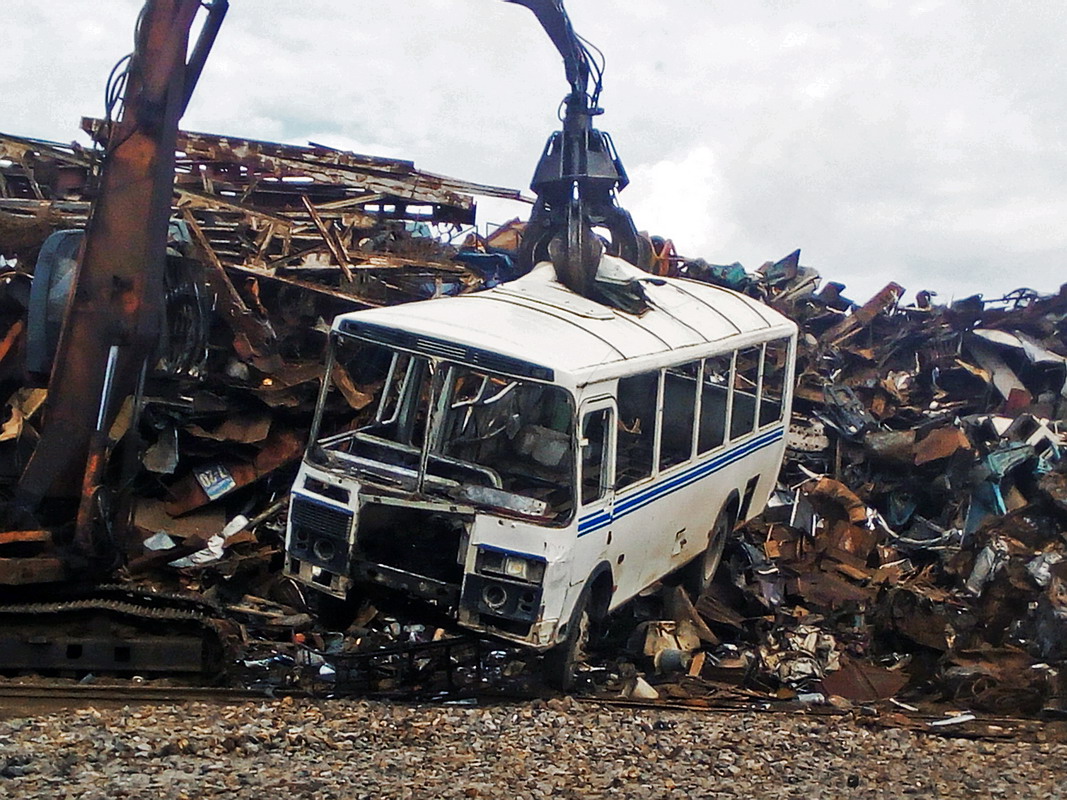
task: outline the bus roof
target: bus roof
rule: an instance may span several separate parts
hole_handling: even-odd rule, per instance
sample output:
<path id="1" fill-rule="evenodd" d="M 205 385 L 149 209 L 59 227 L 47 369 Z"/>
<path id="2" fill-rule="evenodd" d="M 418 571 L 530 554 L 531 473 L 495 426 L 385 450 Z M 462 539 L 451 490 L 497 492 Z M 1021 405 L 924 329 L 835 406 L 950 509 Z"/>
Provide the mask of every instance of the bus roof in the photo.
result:
<path id="1" fill-rule="evenodd" d="M 595 371 L 598 377 L 611 377 L 611 365 L 645 357 L 654 357 L 749 334 L 790 335 L 795 329 L 793 322 L 761 302 L 720 287 L 684 279 L 659 278 L 642 271 L 617 258 L 603 256 L 612 274 L 640 280 L 652 308 L 639 317 L 579 296 L 557 282 L 553 266 L 546 261 L 521 278 L 482 292 L 354 312 L 337 317 L 333 326 L 340 330 L 358 330 L 365 325 L 378 329 L 393 329 L 437 341 L 437 348 L 427 347 L 433 355 L 442 355 L 440 344 L 445 342 L 500 354 L 507 358 L 547 367 L 580 383 Z"/>

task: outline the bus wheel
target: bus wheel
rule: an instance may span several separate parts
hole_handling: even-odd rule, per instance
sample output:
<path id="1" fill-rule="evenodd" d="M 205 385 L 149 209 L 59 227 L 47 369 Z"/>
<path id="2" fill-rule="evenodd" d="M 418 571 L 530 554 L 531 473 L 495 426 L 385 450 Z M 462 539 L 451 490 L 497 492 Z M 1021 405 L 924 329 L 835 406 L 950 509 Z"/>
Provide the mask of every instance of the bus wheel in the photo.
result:
<path id="1" fill-rule="evenodd" d="M 553 688 L 568 692 L 575 684 L 575 670 L 578 665 L 584 662 L 588 645 L 590 641 L 593 622 L 589 610 L 589 594 L 586 590 L 579 599 L 571 616 L 567 634 L 564 640 L 546 653 L 543 658 L 543 675 L 546 683 Z"/>
<path id="2" fill-rule="evenodd" d="M 694 601 L 704 594 L 710 587 L 720 564 L 721 560 L 731 528 L 729 516 L 724 510 L 718 517 L 711 533 L 708 546 L 705 551 L 684 568 L 683 584 Z"/>

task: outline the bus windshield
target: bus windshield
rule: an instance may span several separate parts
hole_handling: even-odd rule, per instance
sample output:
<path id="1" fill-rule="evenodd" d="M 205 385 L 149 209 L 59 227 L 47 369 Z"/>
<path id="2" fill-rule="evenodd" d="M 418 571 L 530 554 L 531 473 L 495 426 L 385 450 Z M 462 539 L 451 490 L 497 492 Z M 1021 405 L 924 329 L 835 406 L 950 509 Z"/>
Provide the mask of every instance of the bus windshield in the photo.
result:
<path id="1" fill-rule="evenodd" d="M 333 339 L 328 381 L 316 414 L 315 444 L 308 454 L 313 463 L 346 469 L 362 480 L 396 485 L 404 490 L 444 494 L 456 500 L 513 514 L 551 521 L 565 521 L 573 509 L 574 459 L 574 404 L 569 394 L 560 387 L 527 381 L 340 336 Z M 353 396 L 364 403 L 349 431 L 318 440 L 324 408 L 344 400 L 351 406 Z"/>

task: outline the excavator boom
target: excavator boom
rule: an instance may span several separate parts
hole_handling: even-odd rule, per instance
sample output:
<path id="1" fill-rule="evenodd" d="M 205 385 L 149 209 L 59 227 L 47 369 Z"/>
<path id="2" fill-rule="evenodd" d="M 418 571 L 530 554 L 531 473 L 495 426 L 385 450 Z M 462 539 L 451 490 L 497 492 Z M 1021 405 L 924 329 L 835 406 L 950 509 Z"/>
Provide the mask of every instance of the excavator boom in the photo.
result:
<path id="1" fill-rule="evenodd" d="M 563 6 L 563 0 L 505 0 L 508 2 L 524 6 L 533 12 L 562 56 L 565 64 L 566 76 L 574 95 L 586 95 L 590 74 L 588 58 Z"/>
<path id="2" fill-rule="evenodd" d="M 168 223 L 171 212 L 178 124 L 228 6 L 228 0 L 147 0 L 138 21 L 134 49 L 127 68 L 120 112 L 107 133 L 98 194 L 86 232 L 83 254 L 74 277 L 73 290 L 51 370 L 45 430 L 20 480 L 15 503 L 32 513 L 46 496 L 66 494 L 81 481 L 81 499 L 75 544 L 83 557 L 107 556 L 95 537 L 93 519 L 109 430 L 125 398 L 133 393 L 159 338 Z M 187 60 L 190 31 L 199 10 L 206 5 L 209 15 L 191 55 Z"/>

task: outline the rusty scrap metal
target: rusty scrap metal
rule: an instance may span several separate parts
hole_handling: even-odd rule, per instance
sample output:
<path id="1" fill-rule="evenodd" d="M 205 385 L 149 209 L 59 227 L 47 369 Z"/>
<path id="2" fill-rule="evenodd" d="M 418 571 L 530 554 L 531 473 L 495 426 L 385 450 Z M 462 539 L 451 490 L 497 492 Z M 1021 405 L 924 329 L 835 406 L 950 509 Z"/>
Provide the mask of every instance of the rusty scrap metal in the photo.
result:
<path id="1" fill-rule="evenodd" d="M 1060 714 L 1067 705 L 1062 685 L 1048 677 L 1064 670 L 1067 604 L 1058 571 L 1067 573 L 1067 505 L 1063 501 L 1067 472 L 1067 287 L 1047 298 L 1024 292 L 989 304 L 975 297 L 949 307 L 935 305 L 928 292 L 913 306 L 901 306 L 901 287 L 892 283 L 859 309 L 840 305 L 840 287 L 829 295 L 818 291 L 818 274 L 788 258 L 754 275 L 696 266 L 692 278 L 732 283 L 793 316 L 804 328 L 798 360 L 792 440 L 800 444 L 789 449 L 777 508 L 744 527 L 723 581 L 732 588 L 734 606 L 751 614 L 743 625 L 726 626 L 709 598 L 696 603 L 708 623 L 728 644 L 751 649 L 804 622 L 834 637 L 844 671 L 829 670 L 816 688 L 864 703 L 896 693 L 928 702 L 931 689 L 977 710 L 1022 709 Z"/>
<path id="2" fill-rule="evenodd" d="M 206 282 L 209 289 L 213 290 L 222 313 L 238 338 L 235 342 L 238 351 L 247 357 L 254 355 L 265 356 L 270 352 L 275 335 L 269 321 L 255 316 L 236 290 L 221 262 L 209 243 L 200 226 L 188 208 L 183 208 L 182 215 L 193 237 L 193 242 L 202 263 L 210 269 Z"/>
<path id="3" fill-rule="evenodd" d="M 895 304 L 904 293 L 904 289 L 898 284 L 890 282 L 863 306 L 836 325 L 827 330 L 820 339 L 824 342 L 833 345 L 839 345 L 855 333 L 870 324 L 876 316 Z"/>
<path id="4" fill-rule="evenodd" d="M 350 262 L 343 246 L 337 237 L 336 232 L 326 226 L 318 212 L 306 196 L 302 196 L 302 200 L 314 225 L 319 232 L 337 263 L 340 267 L 346 281 L 353 281 L 353 275 Z"/>

